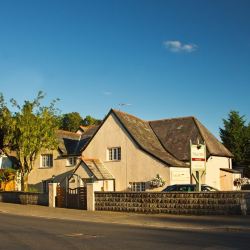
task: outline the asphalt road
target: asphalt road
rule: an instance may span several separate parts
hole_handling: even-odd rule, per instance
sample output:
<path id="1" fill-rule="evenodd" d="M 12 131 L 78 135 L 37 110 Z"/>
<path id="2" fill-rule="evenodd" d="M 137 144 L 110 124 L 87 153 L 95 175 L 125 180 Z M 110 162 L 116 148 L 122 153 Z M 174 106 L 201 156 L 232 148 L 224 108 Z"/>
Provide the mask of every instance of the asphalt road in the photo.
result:
<path id="1" fill-rule="evenodd" d="M 214 249 L 222 250 L 227 249 L 250 249 L 250 231 L 232 231 L 218 230 L 214 231 L 204 230 L 176 230 L 156 228 L 139 227 L 123 225 L 85 222 L 80 222 L 68 220 L 49 219 L 32 217 L 19 216 L 0 213 L 0 220 L 1 224 L 0 231 L 0 249 L 49 249 L 112 249 L 148 249 L 152 250 L 165 249 L 173 250 L 178 249 L 207 249 L 205 250 Z"/>

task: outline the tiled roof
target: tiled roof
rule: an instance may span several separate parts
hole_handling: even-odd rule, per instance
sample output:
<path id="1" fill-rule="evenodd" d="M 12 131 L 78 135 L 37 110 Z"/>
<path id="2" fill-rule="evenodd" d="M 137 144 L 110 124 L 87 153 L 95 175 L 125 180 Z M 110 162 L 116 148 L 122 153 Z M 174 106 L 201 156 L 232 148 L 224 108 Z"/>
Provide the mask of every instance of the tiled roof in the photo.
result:
<path id="1" fill-rule="evenodd" d="M 190 161 L 190 139 L 193 143 L 197 143 L 197 139 L 200 142 L 205 142 L 207 147 L 207 155 L 213 155 L 231 157 L 233 156 L 230 151 L 211 134 L 195 117 L 182 117 L 184 118 L 179 118 L 151 121 L 149 122 L 151 127 L 156 135 L 159 139 L 164 148 L 178 159 L 184 161 Z"/>
<path id="2" fill-rule="evenodd" d="M 64 155 L 80 155 L 82 149 L 85 145 L 88 142 L 95 132 L 98 126 L 91 126 L 87 131 L 81 134 L 76 133 L 68 131 L 60 130 L 57 131 L 57 135 L 59 144 L 59 149 L 62 153 Z"/>
<path id="3" fill-rule="evenodd" d="M 129 134 L 133 138 L 140 148 L 153 156 L 171 166 L 187 166 L 185 162 L 190 161 L 190 139 L 194 144 L 198 140 L 201 142 L 205 142 L 207 146 L 207 154 L 217 156 L 233 157 L 232 153 L 208 131 L 209 130 L 194 117 L 188 117 L 150 121 L 145 121 L 126 113 L 116 110 L 111 110 L 122 124 Z"/>
<path id="4" fill-rule="evenodd" d="M 213 136 L 207 128 L 201 123 L 196 119 L 195 120 L 196 124 L 199 131 L 203 139 L 206 143 L 208 152 L 212 155 L 216 156 L 220 156 L 233 157 L 233 155 L 222 143 L 217 140 L 215 136 Z"/>
<path id="5" fill-rule="evenodd" d="M 135 141 L 141 149 L 145 151 L 149 154 L 168 165 L 172 166 L 187 167 L 187 165 L 183 162 L 177 159 L 162 146 L 159 140 L 150 126 L 148 122 L 126 113 L 120 111 L 114 110 L 112 111 L 130 135 Z"/>

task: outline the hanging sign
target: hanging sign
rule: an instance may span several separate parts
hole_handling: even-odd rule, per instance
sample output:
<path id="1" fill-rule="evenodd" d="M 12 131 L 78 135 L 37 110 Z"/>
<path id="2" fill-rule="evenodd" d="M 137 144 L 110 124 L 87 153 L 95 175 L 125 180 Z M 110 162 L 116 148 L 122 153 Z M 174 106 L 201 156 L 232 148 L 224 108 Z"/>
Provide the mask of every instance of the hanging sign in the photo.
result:
<path id="1" fill-rule="evenodd" d="M 201 171 L 205 171 L 206 165 L 206 146 L 202 144 L 191 144 L 191 172 Z"/>

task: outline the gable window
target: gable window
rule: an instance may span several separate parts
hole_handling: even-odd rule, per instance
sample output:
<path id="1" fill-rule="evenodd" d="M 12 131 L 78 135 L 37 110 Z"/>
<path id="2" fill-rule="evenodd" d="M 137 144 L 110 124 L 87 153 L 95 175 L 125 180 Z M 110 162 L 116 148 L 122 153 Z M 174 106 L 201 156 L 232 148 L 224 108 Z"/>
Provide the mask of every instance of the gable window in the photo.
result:
<path id="1" fill-rule="evenodd" d="M 132 182 L 130 183 L 131 187 L 131 191 L 134 192 L 140 192 L 145 191 L 145 182 Z"/>
<path id="2" fill-rule="evenodd" d="M 121 160 L 121 147 L 114 147 L 112 148 L 108 148 L 108 160 L 110 161 L 114 161 Z"/>
<path id="3" fill-rule="evenodd" d="M 76 164 L 76 157 L 69 157 L 67 160 L 67 166 L 75 166 Z"/>
<path id="4" fill-rule="evenodd" d="M 44 168 L 48 168 L 53 167 L 53 155 L 51 154 L 42 154 L 41 157 L 41 166 L 39 167 Z"/>

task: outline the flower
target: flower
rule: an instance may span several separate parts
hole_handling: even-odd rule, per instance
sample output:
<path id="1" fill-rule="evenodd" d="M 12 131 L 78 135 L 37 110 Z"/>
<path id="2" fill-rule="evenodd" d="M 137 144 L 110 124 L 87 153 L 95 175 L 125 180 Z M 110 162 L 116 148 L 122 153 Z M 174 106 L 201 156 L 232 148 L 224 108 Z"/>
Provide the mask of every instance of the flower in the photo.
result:
<path id="1" fill-rule="evenodd" d="M 157 174 L 155 178 L 154 178 L 150 181 L 150 185 L 152 188 L 156 188 L 161 187 L 165 185 L 165 181 L 161 178 L 159 174 Z"/>

